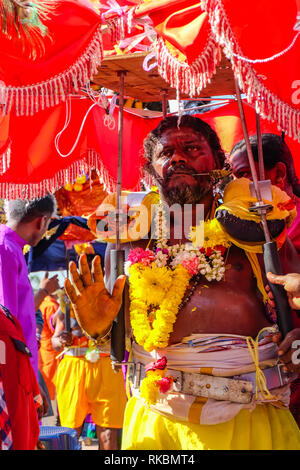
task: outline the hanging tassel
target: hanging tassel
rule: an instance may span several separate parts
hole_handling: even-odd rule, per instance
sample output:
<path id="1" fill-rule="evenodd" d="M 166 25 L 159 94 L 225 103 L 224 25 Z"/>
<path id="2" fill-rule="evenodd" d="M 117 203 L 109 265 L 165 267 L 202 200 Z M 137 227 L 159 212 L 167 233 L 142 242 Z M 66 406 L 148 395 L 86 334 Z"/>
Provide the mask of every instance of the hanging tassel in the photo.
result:
<path id="1" fill-rule="evenodd" d="M 30 1 L 18 0 L 2 0 L 0 6 L 0 17 L 2 32 L 5 35 L 11 40 L 17 40 L 23 52 L 29 50 L 29 58 L 34 60 L 44 54 L 44 46 L 43 39 L 48 33 L 48 29 L 43 22 L 48 19 L 55 9 L 57 2 L 54 0 L 34 0 Z"/>

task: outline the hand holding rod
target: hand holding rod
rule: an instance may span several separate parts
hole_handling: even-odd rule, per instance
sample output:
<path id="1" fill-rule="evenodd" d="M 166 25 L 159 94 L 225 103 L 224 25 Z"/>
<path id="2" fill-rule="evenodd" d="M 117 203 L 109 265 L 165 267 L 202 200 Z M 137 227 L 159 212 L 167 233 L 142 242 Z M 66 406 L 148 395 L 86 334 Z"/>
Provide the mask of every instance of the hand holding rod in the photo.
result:
<path id="1" fill-rule="evenodd" d="M 119 312 L 113 323 L 112 331 L 111 336 L 111 360 L 114 362 L 123 362 L 125 355 L 125 320 L 124 297 L 124 291 L 123 294 L 123 301 Z M 111 250 L 111 285 L 112 289 L 118 276 L 124 274 L 125 250 Z"/>
<path id="2" fill-rule="evenodd" d="M 277 322 L 279 329 L 284 339 L 285 335 L 294 328 L 293 325 L 291 312 L 288 300 L 287 294 L 283 286 L 275 284 L 269 282 L 269 285 L 274 298 L 277 316 Z M 283 274 L 281 269 L 280 262 L 277 250 L 276 242 L 268 242 L 263 245 L 263 251 L 264 261 L 266 273 L 271 272 L 274 274 L 279 275 Z"/>

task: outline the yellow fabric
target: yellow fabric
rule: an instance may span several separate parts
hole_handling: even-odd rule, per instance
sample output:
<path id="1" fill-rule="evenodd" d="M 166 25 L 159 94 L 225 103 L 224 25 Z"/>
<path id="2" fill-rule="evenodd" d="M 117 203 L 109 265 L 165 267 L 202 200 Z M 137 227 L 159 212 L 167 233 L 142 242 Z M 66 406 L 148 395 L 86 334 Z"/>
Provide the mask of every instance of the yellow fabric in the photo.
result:
<path id="1" fill-rule="evenodd" d="M 258 224 L 261 223 L 260 216 L 255 212 L 250 212 L 249 207 L 258 201 L 251 196 L 249 185 L 250 181 L 246 178 L 240 178 L 231 182 L 226 186 L 223 199 L 223 204 L 217 208 L 216 213 L 220 210 L 225 210 L 239 219 L 252 221 Z M 264 200 L 264 202 L 273 206 L 272 210 L 266 214 L 266 220 L 285 220 L 288 228 L 297 216 L 296 206 L 289 210 L 290 197 L 283 191 L 277 187 L 272 185 L 271 187 L 272 195 L 272 201 Z M 262 253 L 262 246 L 264 242 L 259 243 L 247 242 L 240 240 L 234 238 L 225 231 L 223 227 L 219 224 L 222 229 L 226 234 L 228 240 L 243 250 L 255 253 Z M 278 250 L 285 241 L 286 235 L 286 230 L 276 238 Z"/>
<path id="2" fill-rule="evenodd" d="M 102 357 L 95 363 L 88 362 L 84 357 L 80 357 L 65 356 L 60 363 L 57 372 L 57 400 L 61 425 L 70 428 L 76 428 L 82 425 L 87 415 L 90 413 L 95 424 L 99 426 L 113 428 L 122 428 L 124 411 L 126 404 L 125 386 L 123 375 L 121 369 L 117 374 L 112 370 L 110 357 Z"/>
<path id="3" fill-rule="evenodd" d="M 258 202 L 256 198 L 251 196 L 249 184 L 250 180 L 246 178 L 241 178 L 232 181 L 228 184 L 227 184 L 224 192 L 223 203 L 217 210 L 226 210 L 231 214 L 244 220 L 253 221 L 260 224 L 260 216 L 255 212 L 250 212 L 249 208 L 253 203 Z M 272 205 L 273 209 L 266 215 L 267 220 L 279 220 L 286 219 L 289 226 L 296 217 L 297 213 L 295 206 L 291 211 L 284 208 L 284 204 L 291 200 L 290 198 L 286 193 L 276 186 L 271 185 L 272 201 L 264 200 L 263 201 Z"/>
<path id="4" fill-rule="evenodd" d="M 158 193 L 151 191 L 145 195 L 141 203 L 135 206 L 131 206 L 127 203 L 131 210 L 129 214 L 130 216 L 130 220 L 125 228 L 121 227 L 120 238 L 121 243 L 125 243 L 139 240 L 146 236 L 149 232 L 151 227 L 151 206 L 159 203 L 160 197 Z M 88 225 L 90 229 L 99 240 L 104 242 L 115 243 L 116 241 L 116 234 L 112 232 L 97 232 L 96 224 L 97 216 L 97 212 L 100 214 L 102 210 L 105 212 L 113 212 L 106 207 L 116 208 L 116 193 L 108 195 L 101 204 L 97 210 L 96 213 L 91 215 L 88 220 Z M 126 201 L 126 197 L 134 194 L 128 191 L 122 191 L 122 196 L 124 199 L 124 204 Z M 139 210 L 143 206 L 144 211 Z M 133 214 L 133 209 L 136 212 Z"/>
<path id="5" fill-rule="evenodd" d="M 122 444 L 122 450 L 300 450 L 300 431 L 294 419 L 289 411 L 276 408 L 268 404 L 258 405 L 253 411 L 243 410 L 232 420 L 216 425 L 201 425 L 179 422 L 174 419 L 167 418 L 147 408 L 141 399 L 132 397 L 127 405 L 124 420 Z"/>
<path id="6" fill-rule="evenodd" d="M 255 277 L 257 282 L 257 286 L 263 297 L 264 304 L 265 303 L 269 301 L 269 297 L 265 289 L 264 283 L 263 281 L 261 269 L 256 254 L 251 252 L 245 251 L 245 253 L 251 265 L 253 273 Z"/>

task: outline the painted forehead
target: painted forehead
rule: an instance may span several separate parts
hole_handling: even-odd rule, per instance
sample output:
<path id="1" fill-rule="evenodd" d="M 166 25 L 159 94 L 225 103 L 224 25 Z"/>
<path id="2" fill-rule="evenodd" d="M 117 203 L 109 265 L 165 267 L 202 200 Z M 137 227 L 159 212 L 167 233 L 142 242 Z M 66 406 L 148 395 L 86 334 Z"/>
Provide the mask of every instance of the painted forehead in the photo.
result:
<path id="1" fill-rule="evenodd" d="M 162 144 L 165 144 L 166 142 L 171 140 L 180 138 L 181 140 L 185 142 L 190 141 L 195 141 L 200 142 L 207 143 L 207 140 L 205 136 L 200 132 L 188 127 L 184 127 L 180 128 L 170 128 L 165 130 L 160 137 L 159 140 Z"/>

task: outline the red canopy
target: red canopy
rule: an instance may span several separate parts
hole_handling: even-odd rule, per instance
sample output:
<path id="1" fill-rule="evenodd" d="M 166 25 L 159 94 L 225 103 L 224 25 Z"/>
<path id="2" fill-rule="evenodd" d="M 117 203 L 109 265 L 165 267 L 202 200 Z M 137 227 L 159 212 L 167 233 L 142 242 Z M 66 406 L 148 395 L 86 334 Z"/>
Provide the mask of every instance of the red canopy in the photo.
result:
<path id="1" fill-rule="evenodd" d="M 53 192 L 66 184 L 75 180 L 77 176 L 83 172 L 89 173 L 93 168 L 97 169 L 106 190 L 113 191 L 115 187 L 117 176 L 118 135 L 118 107 L 114 112 L 115 125 L 113 129 L 107 127 L 105 119 L 107 116 L 105 110 L 99 106 L 94 106 L 88 115 L 77 144 L 71 154 L 70 152 L 75 142 L 85 115 L 93 103 L 90 99 L 77 99 L 71 99 L 71 123 L 61 136 L 57 149 L 55 145 L 55 139 L 58 133 L 64 128 L 66 117 L 66 104 L 62 103 L 52 108 L 48 108 L 31 116 L 10 116 L 9 134 L 11 139 L 10 165 L 6 172 L 0 176 L 0 197 L 9 199 L 22 198 L 32 198 L 44 195 L 49 191 Z M 126 113 L 124 126 L 123 161 L 123 189 L 138 190 L 140 181 L 140 167 L 143 137 L 157 124 L 159 120 L 144 119 L 133 114 Z"/>
<path id="2" fill-rule="evenodd" d="M 54 2 L 55 8 L 51 10 L 43 22 L 48 34 L 39 38 L 39 47 L 28 37 L 19 38 L 16 33 L 11 37 L 0 30 L 0 75 L 1 109 L 3 115 L 13 111 L 18 115 L 31 115 L 48 107 L 52 107 L 65 100 L 67 94 L 76 91 L 82 86 L 88 83 L 96 72 L 103 56 L 101 31 L 101 17 L 91 6 L 88 2 L 81 0 L 58 0 Z M 32 47 L 38 48 L 37 57 L 30 54 Z"/>
<path id="3" fill-rule="evenodd" d="M 31 116 L 17 117 L 11 114 L 9 133 L 12 140 L 10 160 L 10 167 L 0 178 L 0 198 L 37 197 L 43 195 L 48 191 L 53 192 L 76 178 L 82 171 L 89 173 L 93 167 L 98 170 L 100 179 L 107 191 L 114 191 L 117 179 L 118 131 L 118 107 L 114 112 L 115 125 L 113 129 L 107 127 L 107 113 L 99 106 L 94 106 L 87 117 L 77 144 L 72 153 L 65 158 L 60 155 L 55 145 L 55 137 L 64 127 L 66 115 L 66 107 L 64 103 Z M 124 190 L 138 190 L 141 179 L 141 167 L 143 163 L 143 140 L 150 131 L 157 126 L 161 118 L 144 118 L 125 108 L 124 117 L 123 164 L 122 186 Z M 217 131 L 225 151 L 229 152 L 234 144 L 243 138 L 237 104 L 234 102 L 209 112 L 198 115 L 207 122 Z M 83 120 L 93 101 L 87 99 L 73 99 L 71 109 L 71 124 L 61 136 L 57 146 L 63 156 L 69 153 L 75 142 Z M 300 175 L 300 144 L 287 136 L 286 141 L 290 148 L 294 157 L 296 170 Z M 245 106 L 246 119 L 250 135 L 255 133 L 255 113 L 252 108 Z M 262 119 L 262 132 L 280 133 L 275 124 Z"/>
<path id="4" fill-rule="evenodd" d="M 255 105 L 260 114 L 270 120 L 277 122 L 279 127 L 295 138 L 300 140 L 300 31 L 299 16 L 297 22 L 297 0 L 287 0 L 283 3 L 279 0 L 262 0 L 254 2 L 247 0 L 203 0 L 199 2 L 195 0 L 150 0 L 139 4 L 133 13 L 134 17 L 149 15 L 158 34 L 158 41 L 156 46 L 159 73 L 174 87 L 190 95 L 197 95 L 212 77 L 219 62 L 221 49 L 231 61 L 233 70 L 249 102 Z"/>

